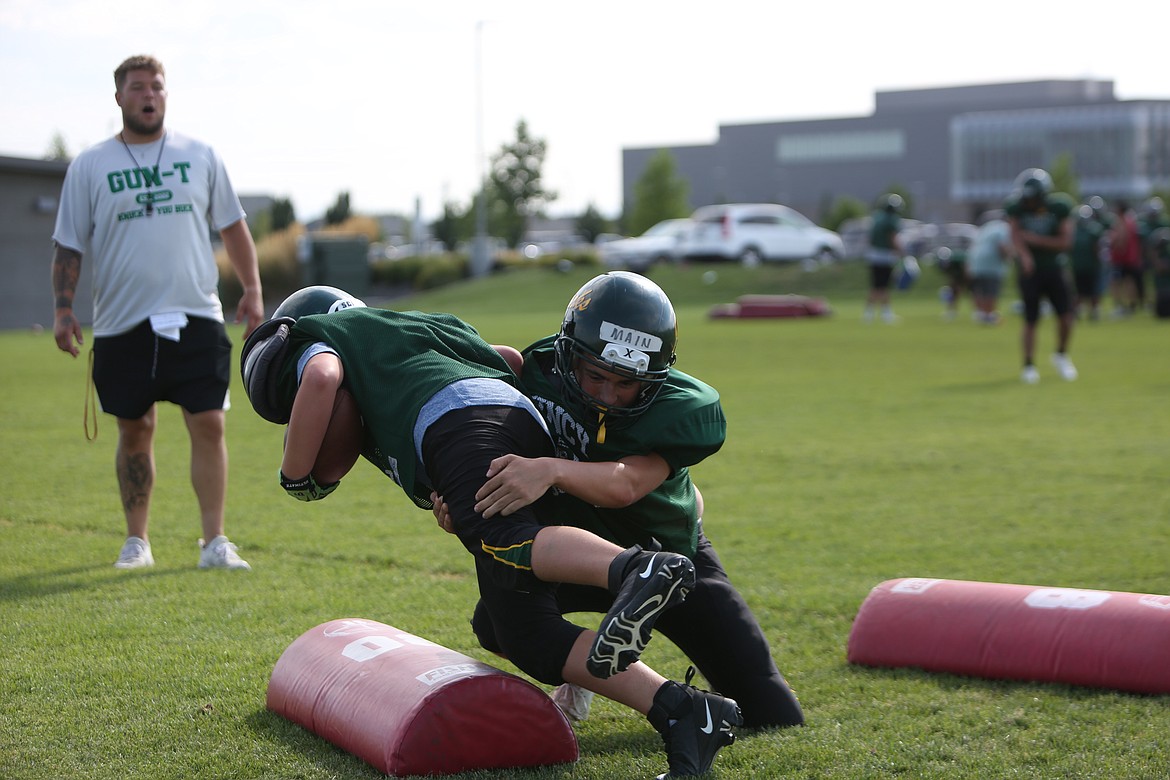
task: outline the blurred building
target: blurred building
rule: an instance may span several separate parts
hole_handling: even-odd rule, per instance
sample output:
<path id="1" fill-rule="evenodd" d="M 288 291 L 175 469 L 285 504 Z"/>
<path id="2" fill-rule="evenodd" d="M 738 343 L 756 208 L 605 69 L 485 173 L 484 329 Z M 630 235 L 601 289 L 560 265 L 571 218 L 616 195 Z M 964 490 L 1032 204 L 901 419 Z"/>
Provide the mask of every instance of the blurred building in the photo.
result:
<path id="1" fill-rule="evenodd" d="M 869 203 L 895 185 L 903 188 L 913 197 L 915 216 L 930 222 L 974 221 L 980 212 L 1000 205 L 1017 173 L 1028 167 L 1050 167 L 1059 154 L 1069 154 L 1083 194 L 1139 200 L 1155 189 L 1170 189 L 1170 100 L 1119 101 L 1109 80 L 1051 80 L 877 92 L 872 116 L 721 125 L 715 144 L 623 149 L 623 199 L 627 208 L 633 201 L 635 185 L 652 157 L 663 147 L 673 155 L 680 175 L 689 182 L 692 207 L 728 202 L 776 202 L 789 205 L 817 220 L 837 197 L 850 196 Z"/>
<path id="2" fill-rule="evenodd" d="M 68 162 L 63 161 L 0 157 L 0 328 L 42 327 L 52 330 L 54 311 L 50 269 L 53 252 L 51 238 L 55 223 L 59 198 Z M 84 322 L 92 322 L 92 267 L 83 262 L 76 303 L 76 315 Z"/>

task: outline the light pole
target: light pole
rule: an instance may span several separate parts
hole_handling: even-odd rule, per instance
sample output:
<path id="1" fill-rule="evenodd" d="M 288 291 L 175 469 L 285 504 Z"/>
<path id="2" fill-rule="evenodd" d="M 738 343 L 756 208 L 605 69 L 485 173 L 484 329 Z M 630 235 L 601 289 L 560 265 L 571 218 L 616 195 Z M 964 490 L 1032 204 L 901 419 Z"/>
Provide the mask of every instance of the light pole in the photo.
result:
<path id="1" fill-rule="evenodd" d="M 475 196 L 475 232 L 470 267 L 472 278 L 486 276 L 490 269 L 490 262 L 486 232 L 486 181 L 483 133 L 483 86 L 482 63 L 482 34 L 484 23 L 481 19 L 476 25 L 476 44 L 475 48 L 476 70 L 476 121 L 477 143 L 477 170 L 478 186 Z"/>

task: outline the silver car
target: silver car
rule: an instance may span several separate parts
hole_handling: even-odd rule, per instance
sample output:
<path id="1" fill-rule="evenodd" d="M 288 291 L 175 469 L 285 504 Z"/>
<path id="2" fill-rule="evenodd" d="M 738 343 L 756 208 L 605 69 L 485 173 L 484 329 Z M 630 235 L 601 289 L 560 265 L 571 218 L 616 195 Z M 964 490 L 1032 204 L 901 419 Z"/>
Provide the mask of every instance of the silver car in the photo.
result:
<path id="1" fill-rule="evenodd" d="M 823 262 L 838 260 L 845 256 L 842 238 L 836 233 L 818 226 L 802 214 L 786 206 L 775 204 L 724 204 L 699 208 L 692 216 L 693 229 L 683 243 L 682 256 L 689 260 L 736 260 L 747 266 L 755 266 L 765 261 L 814 259 Z"/>
<path id="2" fill-rule="evenodd" d="M 658 223 L 644 232 L 641 236 L 608 241 L 600 246 L 600 253 L 602 260 L 607 267 L 613 269 L 627 269 L 638 272 L 644 271 L 656 262 L 678 261 L 681 242 L 685 236 L 689 234 L 692 226 L 691 219 L 668 219 Z"/>

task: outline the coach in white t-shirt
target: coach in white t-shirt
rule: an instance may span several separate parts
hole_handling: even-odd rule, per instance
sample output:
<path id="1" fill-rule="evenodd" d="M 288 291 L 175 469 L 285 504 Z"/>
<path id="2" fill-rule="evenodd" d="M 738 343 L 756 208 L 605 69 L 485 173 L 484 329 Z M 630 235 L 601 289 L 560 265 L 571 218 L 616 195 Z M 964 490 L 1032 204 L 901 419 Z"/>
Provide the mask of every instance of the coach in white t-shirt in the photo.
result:
<path id="1" fill-rule="evenodd" d="M 93 379 L 103 411 L 118 418 L 116 468 L 128 534 L 115 567 L 136 568 L 154 564 L 147 530 L 155 470 L 153 442 L 158 400 L 181 405 L 192 444 L 191 476 L 201 512 L 200 568 L 250 569 L 223 532 L 228 459 L 224 433 L 231 365 L 231 348 L 217 291 L 218 274 L 210 238 L 211 229 L 218 230 L 243 290 L 235 322 L 246 321 L 247 333 L 263 321 L 264 314 L 256 251 L 242 208 L 221 160 L 209 146 L 165 129 L 166 89 L 164 67 L 153 56 L 134 56 L 115 69 L 116 100 L 122 111 L 123 128 L 117 135 L 82 152 L 68 167 L 53 237 L 55 248 L 52 265 L 56 346 L 76 357 L 82 342 L 82 329 L 72 309 L 83 256 L 94 264 Z"/>

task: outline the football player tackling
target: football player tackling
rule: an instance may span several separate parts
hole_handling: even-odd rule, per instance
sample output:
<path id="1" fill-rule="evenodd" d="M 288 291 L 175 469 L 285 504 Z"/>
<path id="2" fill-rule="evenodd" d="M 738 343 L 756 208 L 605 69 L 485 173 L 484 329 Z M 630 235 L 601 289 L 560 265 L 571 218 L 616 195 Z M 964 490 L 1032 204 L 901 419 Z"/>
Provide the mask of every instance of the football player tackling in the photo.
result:
<path id="1" fill-rule="evenodd" d="M 735 701 L 663 678 L 639 660 L 655 621 L 684 598 L 694 582 L 694 565 L 682 554 L 622 547 L 576 526 L 542 524 L 529 506 L 505 518 L 473 509 L 491 463 L 513 452 L 529 457 L 552 456 L 554 450 L 543 420 L 530 401 L 516 389 L 514 375 L 502 357 L 467 324 L 450 315 L 371 309 L 337 289 L 316 287 L 296 292 L 246 341 L 241 359 L 245 388 L 254 407 L 267 420 L 288 425 L 280 476 L 281 487 L 300 500 L 323 499 L 335 490 L 342 474 L 321 471 L 320 461 L 339 462 L 337 453 L 321 450 L 335 422 L 349 420 L 358 432 L 335 440 L 361 443 L 361 455 L 392 479 L 418 506 L 429 509 L 432 491 L 447 496 L 451 529 L 474 557 L 481 604 L 494 628 L 494 637 L 519 669 L 548 684 L 573 683 L 639 710 L 664 737 L 671 777 L 705 773 L 721 748 L 732 743 L 741 718 Z M 612 604 L 596 633 L 567 622 L 557 607 L 554 590 L 559 581 L 590 585 L 610 595 Z M 351 396 L 361 417 L 337 414 L 340 390 Z"/>
<path id="2" fill-rule="evenodd" d="M 485 515 L 508 514 L 552 491 L 537 512 L 549 522 L 568 523 L 624 545 L 686 554 L 696 565 L 696 583 L 685 602 L 662 614 L 654 626 L 686 654 L 714 689 L 740 703 L 746 727 L 780 727 L 804 724 L 802 708 L 773 660 L 767 639 L 741 594 L 735 589 L 702 528 L 703 500 L 687 469 L 722 447 L 727 427 L 717 390 L 675 368 L 676 318 L 669 298 L 654 282 L 634 273 L 609 272 L 583 285 L 569 302 L 558 334 L 541 339 L 524 350 L 520 385 L 547 422 L 556 444 L 556 457 L 503 456 L 492 463 L 475 507 Z M 610 610 L 613 598 L 601 588 L 561 585 L 555 594 L 562 613 Z M 588 712 L 589 696 L 565 685 L 553 695 L 572 718 Z M 490 616 L 480 603 L 473 619 L 474 630 L 485 648 L 500 651 Z M 444 523 L 441 504 L 436 516 Z"/>

